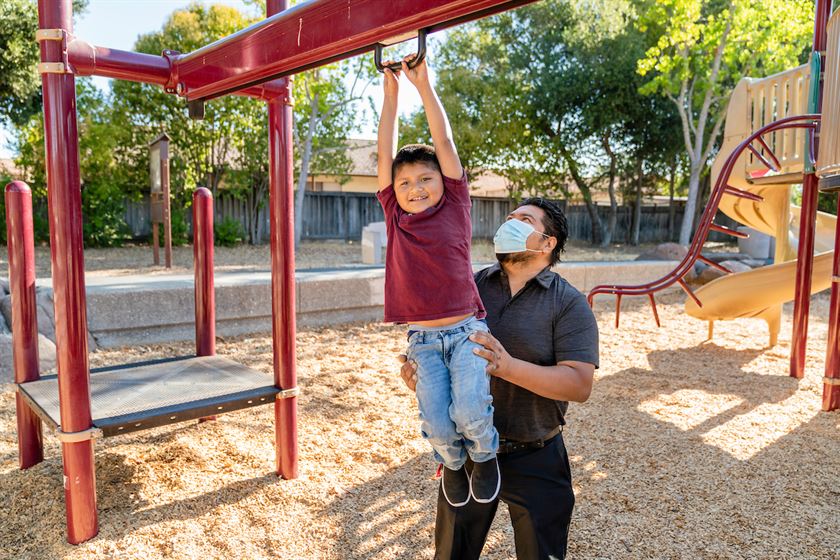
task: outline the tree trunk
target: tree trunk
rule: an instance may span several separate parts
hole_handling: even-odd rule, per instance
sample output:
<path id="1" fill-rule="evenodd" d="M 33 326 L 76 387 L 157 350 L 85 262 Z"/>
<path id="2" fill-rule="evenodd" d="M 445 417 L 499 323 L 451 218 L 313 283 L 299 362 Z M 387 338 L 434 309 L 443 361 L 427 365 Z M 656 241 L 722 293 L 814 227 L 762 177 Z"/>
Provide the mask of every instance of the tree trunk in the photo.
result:
<path id="1" fill-rule="evenodd" d="M 641 214 L 642 200 L 642 184 L 643 180 L 642 159 L 637 159 L 636 172 L 636 188 L 633 226 L 633 230 L 631 240 L 631 245 L 638 246 L 640 241 Z"/>
<path id="2" fill-rule="evenodd" d="M 670 173 L 669 180 L 669 207 L 668 230 L 668 240 L 673 241 L 674 237 L 676 210 L 674 202 L 675 194 L 676 171 L 678 164 L 678 159 L 676 155 L 669 169 Z"/>
<path id="3" fill-rule="evenodd" d="M 611 132 L 607 131 L 602 138 L 602 144 L 610 159 L 609 176 L 608 189 L 610 205 L 606 229 L 603 233 L 601 244 L 602 248 L 610 245 L 614 236 L 617 222 L 617 202 L 615 188 L 615 182 L 617 170 L 617 158 L 611 148 L 609 140 Z"/>
<path id="4" fill-rule="evenodd" d="M 697 205 L 698 194 L 700 183 L 700 174 L 702 167 L 702 163 L 698 161 L 692 161 L 690 166 L 689 187 L 688 195 L 683 218 L 680 230 L 679 243 L 684 246 L 688 246 L 690 242 L 694 224 L 694 218 Z"/>
<path id="5" fill-rule="evenodd" d="M 312 108 L 309 124 L 301 151 L 301 165 L 298 179 L 297 194 L 295 201 L 295 248 L 299 247 L 302 236 L 304 217 L 303 210 L 304 212 L 305 191 L 306 185 L 312 153 L 313 138 L 315 133 L 315 127 L 319 121 L 317 113 L 318 101 L 318 93 L 315 93 L 312 104 Z"/>
<path id="6" fill-rule="evenodd" d="M 602 228 L 596 205 L 593 203 L 590 187 L 581 174 L 577 163 L 563 144 L 558 141 L 558 146 L 561 153 L 568 166 L 571 175 L 583 197 L 591 223 L 591 241 L 593 245 L 600 245 L 602 238 Z"/>

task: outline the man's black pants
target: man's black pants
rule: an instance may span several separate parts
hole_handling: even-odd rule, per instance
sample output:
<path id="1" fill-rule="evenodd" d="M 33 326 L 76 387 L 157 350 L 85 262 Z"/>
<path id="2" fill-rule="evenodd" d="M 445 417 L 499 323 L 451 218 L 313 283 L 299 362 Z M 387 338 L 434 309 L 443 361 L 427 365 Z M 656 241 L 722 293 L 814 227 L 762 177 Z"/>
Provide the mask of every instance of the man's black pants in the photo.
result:
<path id="1" fill-rule="evenodd" d="M 563 559 L 566 552 L 569 528 L 574 502 L 569 462 L 561 433 L 542 447 L 498 455 L 502 482 L 499 498 L 508 505 L 513 528 L 517 558 L 523 560 Z M 471 499 L 466 506 L 456 508 L 449 505 L 439 489 L 435 530 L 436 560 L 470 560 L 479 558 L 498 506 L 498 500 L 484 505 Z"/>

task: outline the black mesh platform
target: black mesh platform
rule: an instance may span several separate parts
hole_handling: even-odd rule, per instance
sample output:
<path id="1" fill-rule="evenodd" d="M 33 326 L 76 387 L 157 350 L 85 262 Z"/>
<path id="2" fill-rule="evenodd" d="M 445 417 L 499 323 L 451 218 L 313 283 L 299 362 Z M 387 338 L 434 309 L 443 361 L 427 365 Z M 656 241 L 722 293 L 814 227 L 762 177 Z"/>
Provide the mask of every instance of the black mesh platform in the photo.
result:
<path id="1" fill-rule="evenodd" d="M 272 377 L 220 356 L 169 359 L 105 368 L 91 372 L 90 382 L 93 423 L 106 437 L 223 413 L 273 402 L 279 390 L 274 386 Z M 55 430 L 60 428 L 58 385 L 57 376 L 49 376 L 36 381 L 20 384 L 20 392 L 42 419 Z"/>

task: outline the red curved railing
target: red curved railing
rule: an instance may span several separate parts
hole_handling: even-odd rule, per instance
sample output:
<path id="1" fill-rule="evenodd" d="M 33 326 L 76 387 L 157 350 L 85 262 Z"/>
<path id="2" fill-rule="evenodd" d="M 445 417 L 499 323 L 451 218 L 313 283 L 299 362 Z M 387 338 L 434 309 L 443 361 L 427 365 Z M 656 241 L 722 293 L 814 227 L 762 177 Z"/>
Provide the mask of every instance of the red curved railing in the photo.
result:
<path id="1" fill-rule="evenodd" d="M 661 278 L 643 285 L 599 285 L 592 289 L 587 297 L 590 306 L 594 306 L 594 297 L 601 294 L 616 295 L 616 327 L 619 327 L 621 297 L 626 296 L 648 296 L 657 326 L 661 326 L 653 294 L 671 286 L 676 283 L 702 308 L 702 303 L 684 281 L 684 277 L 693 267 L 698 260 L 727 274 L 732 271 L 702 255 L 702 249 L 707 240 L 710 231 L 717 231 L 736 237 L 745 238 L 749 236 L 713 222 L 722 198 L 725 194 L 757 201 L 764 200 L 761 196 L 730 186 L 728 182 L 737 160 L 744 150 L 749 150 L 770 170 L 777 172 L 782 168 L 780 162 L 763 138 L 766 134 L 780 130 L 791 129 L 805 129 L 809 131 L 808 156 L 812 166 L 815 162 L 813 154 L 814 133 L 820 118 L 820 114 L 807 114 L 783 118 L 759 129 L 742 142 L 737 147 L 728 157 L 710 195 L 709 200 L 699 221 L 696 232 L 686 255 L 676 268 Z M 754 141 L 759 144 L 760 150 L 753 146 Z"/>

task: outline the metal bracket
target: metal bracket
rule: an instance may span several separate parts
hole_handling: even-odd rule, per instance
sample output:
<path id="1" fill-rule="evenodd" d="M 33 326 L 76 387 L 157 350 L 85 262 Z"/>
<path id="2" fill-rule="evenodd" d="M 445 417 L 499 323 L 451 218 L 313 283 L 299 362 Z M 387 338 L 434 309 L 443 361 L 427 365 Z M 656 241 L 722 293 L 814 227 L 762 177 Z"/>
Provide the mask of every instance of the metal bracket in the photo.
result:
<path id="1" fill-rule="evenodd" d="M 103 431 L 95 426 L 89 429 L 77 432 L 65 432 L 58 429 L 56 433 L 59 440 L 63 443 L 75 443 L 87 441 L 103 437 Z"/>
<path id="2" fill-rule="evenodd" d="M 840 377 L 836 378 L 829 377 L 825 377 L 824 376 L 823 381 L 825 385 L 836 386 L 840 386 Z"/>
<path id="3" fill-rule="evenodd" d="M 840 282 L 840 276 L 832 276 L 831 281 L 834 282 Z"/>
<path id="4" fill-rule="evenodd" d="M 37 42 L 48 41 L 61 41 L 65 39 L 66 35 L 66 30 L 58 28 L 56 29 L 38 29 L 35 34 L 35 38 Z"/>
<path id="5" fill-rule="evenodd" d="M 288 398 L 297 397 L 300 391 L 298 387 L 282 390 L 276 395 L 276 399 L 284 399 Z"/>
<path id="6" fill-rule="evenodd" d="M 71 73 L 71 72 L 68 66 L 61 62 L 43 62 L 38 64 L 38 72 L 41 74 L 62 74 Z"/>

